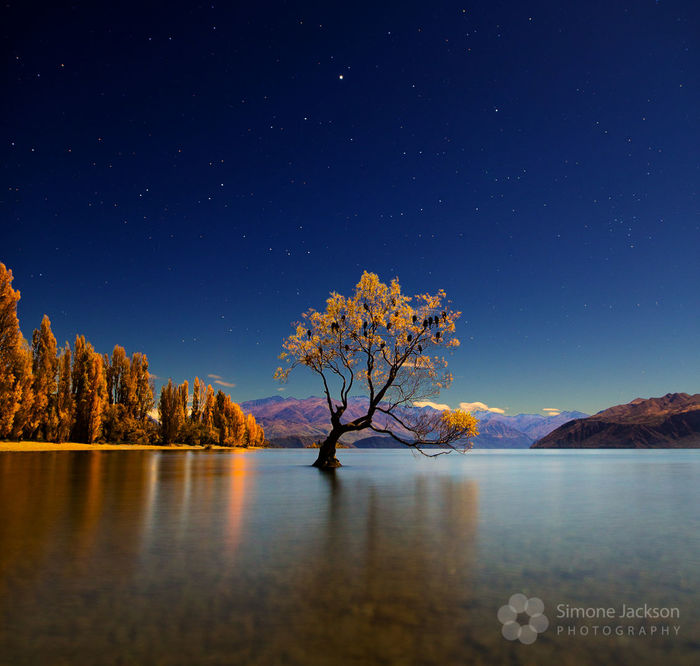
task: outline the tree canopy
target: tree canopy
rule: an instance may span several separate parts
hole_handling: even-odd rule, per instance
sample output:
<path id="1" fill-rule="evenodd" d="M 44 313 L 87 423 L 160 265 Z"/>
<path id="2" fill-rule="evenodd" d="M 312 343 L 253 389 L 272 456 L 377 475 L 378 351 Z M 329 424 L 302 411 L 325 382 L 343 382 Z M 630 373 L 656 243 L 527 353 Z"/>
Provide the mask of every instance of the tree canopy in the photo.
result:
<path id="1" fill-rule="evenodd" d="M 411 297 L 403 294 L 397 277 L 388 285 L 381 282 L 376 274 L 365 271 L 351 296 L 347 297 L 335 292 L 330 294 L 324 311 L 309 309 L 295 325 L 295 330 L 283 343 L 281 358 L 286 363 L 275 372 L 277 380 L 286 381 L 291 371 L 298 367 L 306 367 L 319 375 L 330 414 L 331 428 L 328 439 L 321 446 L 317 467 L 332 467 L 340 465 L 335 458 L 335 444 L 344 433 L 365 429 L 390 436 L 399 442 L 422 452 L 438 449 L 433 455 L 444 453 L 460 441 L 468 448 L 468 439 L 478 434 L 476 418 L 461 410 L 439 412 L 412 407 L 416 403 L 435 397 L 453 381 L 443 352 L 459 347 L 459 341 L 455 336 L 455 323 L 462 313 L 452 309 L 444 291 Z M 351 392 L 360 389 L 370 398 L 366 414 L 349 421 L 343 419 Z"/>

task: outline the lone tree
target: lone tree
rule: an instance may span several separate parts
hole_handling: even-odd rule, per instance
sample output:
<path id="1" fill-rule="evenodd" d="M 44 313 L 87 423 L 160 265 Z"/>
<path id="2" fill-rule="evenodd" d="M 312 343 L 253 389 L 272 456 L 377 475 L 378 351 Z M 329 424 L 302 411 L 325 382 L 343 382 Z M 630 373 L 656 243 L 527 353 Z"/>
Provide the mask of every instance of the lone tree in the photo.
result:
<path id="1" fill-rule="evenodd" d="M 460 441 L 468 448 L 468 439 L 478 434 L 476 419 L 466 411 L 435 411 L 414 408 L 412 404 L 434 397 L 453 380 L 440 353 L 443 348 L 455 348 L 460 342 L 454 337 L 455 323 L 461 313 L 449 309 L 444 291 L 410 297 L 403 295 L 397 278 L 388 285 L 380 282 L 377 275 L 365 271 L 350 298 L 332 291 L 322 312 L 311 309 L 302 315 L 304 322 L 297 323 L 295 332 L 284 341 L 281 357 L 287 365 L 276 370 L 275 377 L 284 382 L 294 368 L 304 365 L 320 376 L 330 415 L 331 430 L 320 448 L 314 467 L 332 468 L 341 466 L 335 455 L 339 438 L 346 433 L 367 429 L 393 437 L 398 442 L 430 456 L 448 452 Z M 365 413 L 351 420 L 343 420 L 351 391 L 359 386 L 366 391 L 369 399 Z"/>

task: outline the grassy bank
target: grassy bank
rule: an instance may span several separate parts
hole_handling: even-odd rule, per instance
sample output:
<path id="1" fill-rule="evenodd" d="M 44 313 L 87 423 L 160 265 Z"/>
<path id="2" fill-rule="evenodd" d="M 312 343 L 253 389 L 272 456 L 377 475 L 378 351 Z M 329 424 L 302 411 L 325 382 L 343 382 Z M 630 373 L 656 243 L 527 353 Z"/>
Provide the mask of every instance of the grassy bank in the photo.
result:
<path id="1" fill-rule="evenodd" d="M 45 451 L 107 451 L 164 450 L 172 451 L 183 450 L 204 450 L 205 447 L 197 446 L 175 445 L 171 446 L 155 445 L 123 444 L 89 444 L 68 442 L 59 444 L 47 442 L 23 441 L 0 441 L 0 452 L 4 451 L 11 452 L 34 451 L 38 452 Z M 212 446 L 207 448 L 234 451 L 245 451 L 261 447 L 230 447 Z"/>

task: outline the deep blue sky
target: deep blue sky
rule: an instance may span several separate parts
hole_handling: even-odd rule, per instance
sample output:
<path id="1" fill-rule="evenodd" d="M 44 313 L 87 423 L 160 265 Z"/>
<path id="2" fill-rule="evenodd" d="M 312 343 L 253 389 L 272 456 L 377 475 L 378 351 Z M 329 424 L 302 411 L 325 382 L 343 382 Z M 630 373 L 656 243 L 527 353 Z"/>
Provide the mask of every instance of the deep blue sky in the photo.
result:
<path id="1" fill-rule="evenodd" d="M 513 413 L 550 407 L 591 412 L 641 396 L 700 390 L 699 220 L 700 142 L 700 6 L 695 0 L 614 2 L 332 3 L 49 3 L 10 0 L 0 12 L 2 45 L 2 175 L 0 259 L 14 270 L 25 337 L 47 312 L 60 342 L 83 332 L 101 352 L 117 343 L 146 353 L 158 378 L 218 375 L 238 402 L 276 393 L 273 375 L 282 339 L 303 309 L 322 306 L 329 290 L 350 292 L 364 268 L 399 279 L 409 293 L 444 288 L 464 317 L 458 329 L 463 343 L 449 361 L 456 380 L 439 402 L 482 401 Z M 320 392 L 313 375 L 298 375 L 281 394 L 301 397 Z"/>

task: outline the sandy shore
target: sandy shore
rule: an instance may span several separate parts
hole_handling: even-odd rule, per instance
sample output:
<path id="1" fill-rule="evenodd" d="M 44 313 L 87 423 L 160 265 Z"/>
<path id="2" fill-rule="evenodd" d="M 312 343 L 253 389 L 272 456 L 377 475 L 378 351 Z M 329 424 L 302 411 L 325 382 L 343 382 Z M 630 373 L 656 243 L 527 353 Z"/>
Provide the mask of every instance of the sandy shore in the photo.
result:
<path id="1" fill-rule="evenodd" d="M 121 450 L 125 451 L 146 450 L 157 450 L 180 451 L 194 450 L 202 451 L 205 447 L 178 445 L 173 446 L 126 444 L 89 444 L 68 442 L 59 444 L 53 443 L 26 441 L 15 442 L 1 441 L 0 446 L 0 452 L 4 451 L 13 452 L 34 451 L 38 452 L 45 451 L 112 451 Z M 210 448 L 231 451 L 248 451 L 261 447 L 227 447 L 213 446 Z"/>

